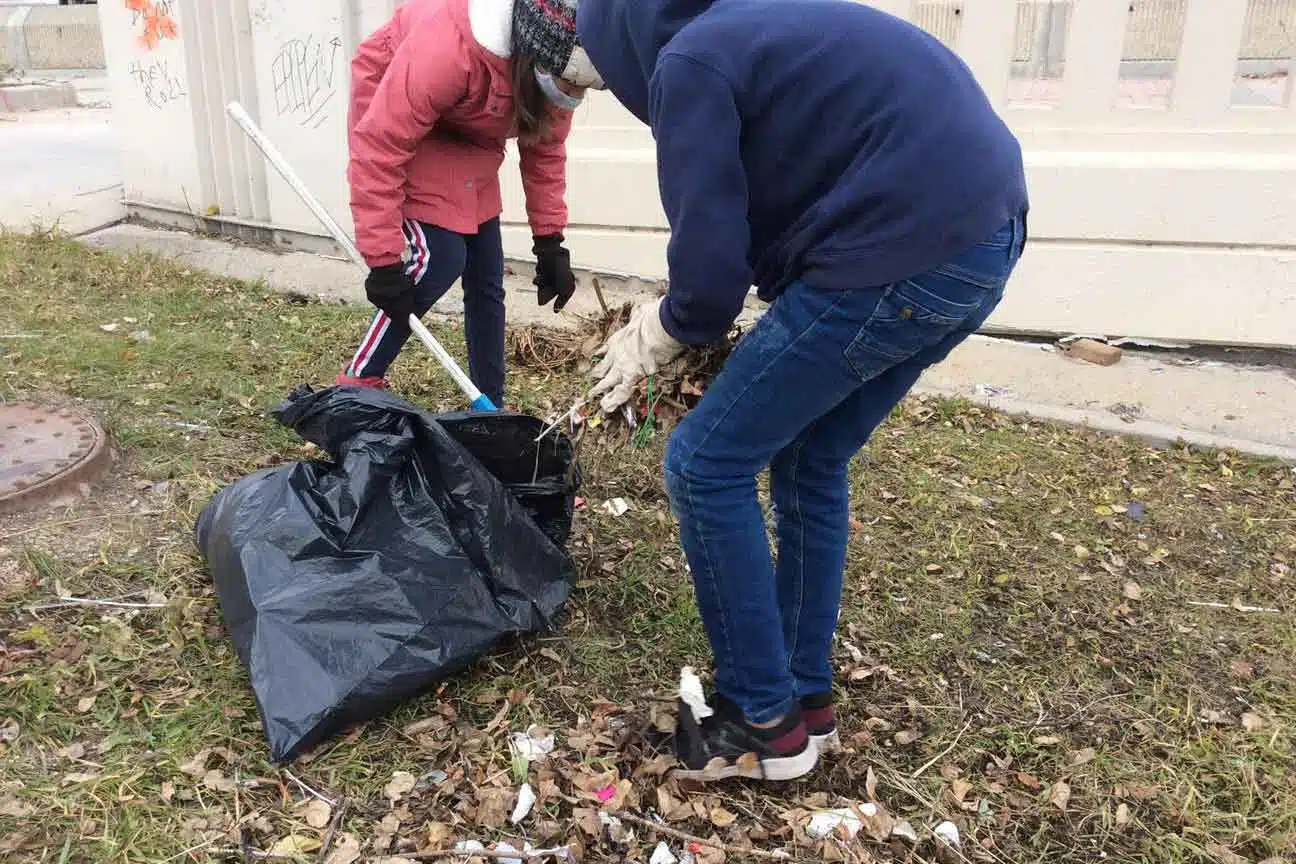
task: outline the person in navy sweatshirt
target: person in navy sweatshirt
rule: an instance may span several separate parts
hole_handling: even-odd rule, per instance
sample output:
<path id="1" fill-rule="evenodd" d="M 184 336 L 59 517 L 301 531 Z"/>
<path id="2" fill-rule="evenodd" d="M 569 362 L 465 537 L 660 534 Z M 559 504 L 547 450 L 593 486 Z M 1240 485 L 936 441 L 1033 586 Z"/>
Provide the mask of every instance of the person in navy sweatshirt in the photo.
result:
<path id="1" fill-rule="evenodd" d="M 682 705 L 676 745 L 686 773 L 704 780 L 738 776 L 777 780 L 804 776 L 836 742 L 830 652 L 839 607 L 849 528 L 847 465 L 920 376 L 988 320 L 1025 245 L 1028 201 L 1020 147 L 961 59 L 919 28 L 868 6 L 841 0 L 581 0 L 577 34 L 610 92 L 654 132 L 661 199 L 670 225 L 668 294 L 643 308 L 606 345 L 591 393 L 608 412 L 627 402 L 637 383 L 685 350 L 726 336 L 753 284 L 770 306 L 668 441 L 665 478 L 715 662 L 714 692 L 706 710 Z M 770 468 L 778 553 L 772 556 L 757 490 L 757 477 Z"/>

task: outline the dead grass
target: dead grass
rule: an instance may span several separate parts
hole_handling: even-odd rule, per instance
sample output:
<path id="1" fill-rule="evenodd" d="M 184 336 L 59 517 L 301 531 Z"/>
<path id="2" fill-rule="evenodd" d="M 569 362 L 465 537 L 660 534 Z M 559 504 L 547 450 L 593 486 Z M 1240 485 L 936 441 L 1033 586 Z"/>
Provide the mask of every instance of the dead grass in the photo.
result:
<path id="1" fill-rule="evenodd" d="M 254 468 L 300 455 L 300 444 L 263 415 L 295 383 L 329 381 L 363 327 L 362 310 L 307 304 L 144 257 L 121 258 L 58 240 L 0 238 L 0 334 L 34 336 L 0 341 L 3 399 L 67 394 L 104 419 L 120 450 L 112 481 L 85 502 L 5 521 L 0 542 L 0 860 L 25 862 L 256 861 L 269 849 L 288 860 L 318 861 L 326 835 L 335 861 L 417 852 L 472 838 L 575 844 L 588 860 L 646 860 L 659 838 L 641 825 L 621 844 L 597 823 L 600 806 L 665 817 L 680 831 L 814 860 L 1042 862 L 1253 862 L 1296 858 L 1296 669 L 1292 565 L 1296 558 L 1296 496 L 1289 467 L 1226 453 L 1158 449 L 1073 429 L 1017 420 L 958 403 L 912 400 L 880 432 L 853 472 L 855 519 L 838 655 L 843 726 L 851 751 L 805 783 L 776 791 L 727 786 L 704 793 L 660 777 L 654 749 L 681 664 L 705 665 L 706 650 L 659 479 L 662 435 L 643 435 L 638 449 L 587 439 L 582 456 L 588 485 L 572 548 L 582 575 L 561 633 L 508 646 L 435 692 L 281 770 L 267 763 L 255 708 L 189 535 L 194 518 L 214 490 Z M 917 847 L 899 839 L 810 842 L 804 833 L 811 810 L 870 796 L 917 831 Z M 516 369 L 509 385 L 514 398 L 534 414 L 557 414 L 584 386 L 567 372 Z M 430 408 L 458 406 L 432 364 L 413 352 L 397 365 L 395 387 Z M 537 722 L 557 731 L 559 748 L 547 763 L 520 766 L 509 756 L 507 737 Z M 92 597 L 166 598 L 166 609 L 64 608 L 31 612 L 61 591 Z M 542 799 L 521 829 L 506 824 L 523 771 Z M 960 827 L 961 854 L 938 849 L 930 829 L 946 818 Z M 633 508 L 617 519 L 596 506 L 619 495 Z M 453 352 L 463 352 L 456 333 L 440 332 Z M 345 808 L 317 803 L 306 786 Z"/>

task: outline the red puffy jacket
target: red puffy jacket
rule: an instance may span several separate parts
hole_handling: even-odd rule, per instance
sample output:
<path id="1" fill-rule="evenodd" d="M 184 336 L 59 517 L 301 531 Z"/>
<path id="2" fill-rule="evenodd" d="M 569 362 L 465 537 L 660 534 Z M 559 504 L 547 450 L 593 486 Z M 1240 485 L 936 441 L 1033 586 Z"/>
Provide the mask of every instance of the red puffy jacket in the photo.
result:
<path id="1" fill-rule="evenodd" d="M 511 61 L 490 52 L 474 38 L 466 0 L 408 0 L 387 23 L 362 43 L 352 63 L 352 84 L 348 123 L 350 155 L 348 174 L 357 246 L 371 267 L 399 262 L 406 246 L 401 223 L 408 217 L 464 234 L 474 234 L 480 224 L 502 213 L 499 173 L 507 139 L 516 135 L 512 117 Z M 527 212 L 534 235 L 562 232 L 568 216 L 565 203 L 566 139 L 571 127 L 572 113 L 552 108 L 550 130 L 544 140 L 519 146 Z M 499 2 L 500 14 L 507 15 L 511 3 Z"/>

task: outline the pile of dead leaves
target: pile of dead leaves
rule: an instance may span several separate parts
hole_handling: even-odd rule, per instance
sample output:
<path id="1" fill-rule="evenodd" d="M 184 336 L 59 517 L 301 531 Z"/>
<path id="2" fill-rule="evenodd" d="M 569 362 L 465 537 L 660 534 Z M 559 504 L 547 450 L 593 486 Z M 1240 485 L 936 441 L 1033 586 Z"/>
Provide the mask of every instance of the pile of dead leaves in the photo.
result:
<path id="1" fill-rule="evenodd" d="M 595 407 L 587 408 L 588 423 L 582 415 L 576 425 L 585 424 L 585 431 L 601 435 L 631 439 L 645 433 L 670 431 L 681 417 L 695 406 L 712 378 L 718 373 L 743 333 L 735 327 L 724 340 L 707 346 L 692 346 L 680 357 L 640 384 L 629 404 L 629 410 L 602 418 Z M 508 352 L 514 364 L 539 371 L 589 373 L 609 338 L 630 320 L 633 304 L 627 303 L 620 307 L 608 310 L 599 318 L 584 318 L 579 327 L 569 330 L 532 326 L 512 329 L 508 335 Z"/>

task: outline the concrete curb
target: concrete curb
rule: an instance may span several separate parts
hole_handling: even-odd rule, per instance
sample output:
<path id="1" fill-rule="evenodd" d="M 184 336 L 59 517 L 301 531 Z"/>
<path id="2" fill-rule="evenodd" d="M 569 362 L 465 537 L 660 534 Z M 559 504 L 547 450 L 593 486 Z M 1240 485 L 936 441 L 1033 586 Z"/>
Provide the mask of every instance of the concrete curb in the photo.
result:
<path id="1" fill-rule="evenodd" d="M 0 84 L 0 112 L 9 113 L 21 113 L 55 109 L 74 108 L 78 105 L 76 88 L 70 84 L 50 84 L 20 83 L 6 85 Z"/>
<path id="2" fill-rule="evenodd" d="M 1232 450 L 1250 455 L 1276 459 L 1296 465 L 1296 448 L 1227 436 L 1145 420 L 1124 421 L 1106 412 L 1092 411 L 1061 406 L 1038 404 L 1012 399 L 970 396 L 952 389 L 919 385 L 914 388 L 913 393 L 960 399 L 1011 415 L 1052 421 L 1109 434 L 1134 437 L 1159 447 L 1171 447 L 1181 442 L 1196 447 L 1218 450 Z"/>

